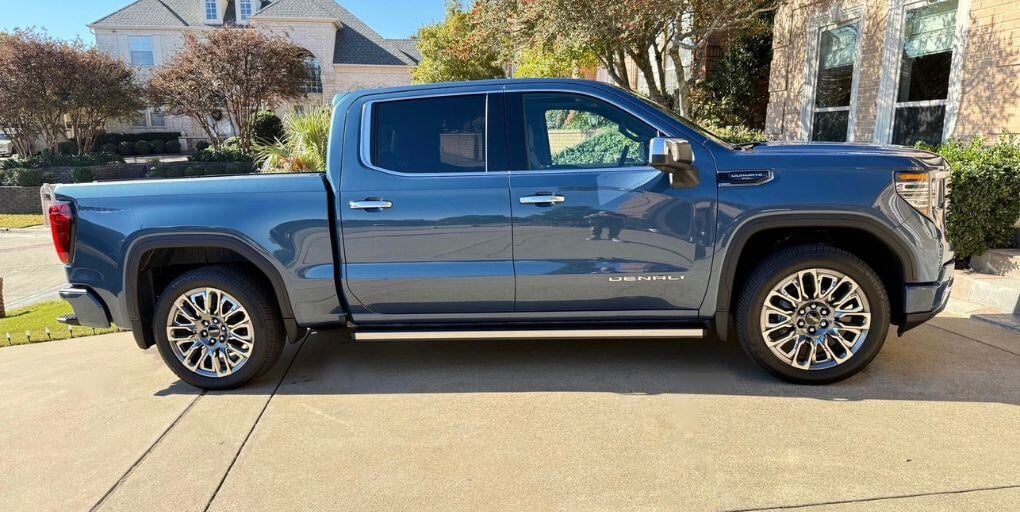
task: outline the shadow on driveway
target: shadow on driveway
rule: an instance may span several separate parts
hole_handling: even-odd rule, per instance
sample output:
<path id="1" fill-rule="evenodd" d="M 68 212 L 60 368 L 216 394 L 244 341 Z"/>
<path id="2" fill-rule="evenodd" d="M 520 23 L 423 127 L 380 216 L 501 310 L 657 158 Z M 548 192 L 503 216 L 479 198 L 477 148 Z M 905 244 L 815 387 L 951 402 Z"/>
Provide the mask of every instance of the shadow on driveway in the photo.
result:
<path id="1" fill-rule="evenodd" d="M 795 397 L 831 401 L 890 400 L 974 402 L 1020 404 L 1020 354 L 951 332 L 966 332 L 974 322 L 966 319 L 943 319 L 943 328 L 925 325 L 899 338 L 891 334 L 878 358 L 865 371 L 846 381 L 828 386 L 793 385 L 777 380 L 758 368 L 736 344 L 709 341 L 483 342 L 383 342 L 343 343 L 334 335 L 317 334 L 308 339 L 277 392 L 284 395 L 325 395 L 453 393 L 597 392 L 642 395 L 672 394 Z M 1005 341 L 1020 350 L 1020 335 L 996 329 Z M 187 393 L 190 387 L 174 385 L 156 395 Z M 245 394 L 247 387 L 234 392 Z"/>

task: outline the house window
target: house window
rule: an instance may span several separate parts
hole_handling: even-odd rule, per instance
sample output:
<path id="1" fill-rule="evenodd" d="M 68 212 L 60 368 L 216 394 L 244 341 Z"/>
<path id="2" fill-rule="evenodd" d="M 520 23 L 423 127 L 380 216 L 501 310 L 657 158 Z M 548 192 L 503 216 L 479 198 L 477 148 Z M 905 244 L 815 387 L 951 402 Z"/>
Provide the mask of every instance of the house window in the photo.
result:
<path id="1" fill-rule="evenodd" d="M 154 64 L 154 56 L 152 38 L 151 36 L 129 36 L 131 64 L 140 67 L 152 67 Z"/>
<path id="2" fill-rule="evenodd" d="M 821 30 L 819 34 L 818 49 L 817 74 L 815 84 L 813 110 L 811 118 L 811 141 L 844 142 L 848 140 L 848 134 L 851 127 L 850 123 L 855 61 L 858 41 L 858 27 L 852 23 Z"/>
<path id="3" fill-rule="evenodd" d="M 934 145 L 942 143 L 946 116 L 946 106 L 949 95 L 958 0 L 951 0 L 907 10 L 904 17 L 902 45 L 900 53 L 898 83 L 893 115 L 892 144 L 913 145 L 919 141 Z"/>
<path id="4" fill-rule="evenodd" d="M 154 127 L 166 128 L 166 115 L 158 108 L 152 108 L 149 113 L 149 126 Z"/>
<path id="5" fill-rule="evenodd" d="M 159 107 L 154 107 L 143 111 L 139 111 L 136 116 L 132 117 L 130 120 L 130 126 L 134 128 L 146 128 L 151 127 L 162 128 L 166 128 L 166 115 Z"/>
<path id="6" fill-rule="evenodd" d="M 214 21 L 219 18 L 217 0 L 205 0 L 205 17 L 207 21 Z"/>
<path id="7" fill-rule="evenodd" d="M 310 55 L 305 57 L 304 62 L 306 69 L 306 80 L 302 87 L 303 93 L 323 93 L 323 88 L 321 74 L 321 67 L 319 61 L 313 56 Z"/>
<path id="8" fill-rule="evenodd" d="M 239 3 L 240 19 L 243 21 L 247 21 L 251 19 L 252 13 L 252 0 L 240 0 Z"/>

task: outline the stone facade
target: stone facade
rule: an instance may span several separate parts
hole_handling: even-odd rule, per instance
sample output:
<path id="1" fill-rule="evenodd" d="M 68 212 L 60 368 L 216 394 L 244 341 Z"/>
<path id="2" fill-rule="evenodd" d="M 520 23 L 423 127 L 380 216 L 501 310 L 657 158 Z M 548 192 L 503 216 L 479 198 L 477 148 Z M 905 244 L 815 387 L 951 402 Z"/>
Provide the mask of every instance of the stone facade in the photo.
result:
<path id="1" fill-rule="evenodd" d="M 844 24 L 856 24 L 858 34 L 848 139 L 852 142 L 887 143 L 892 141 L 892 126 L 903 42 L 902 27 L 905 11 L 933 4 L 906 0 L 794 0 L 783 5 L 776 14 L 766 132 L 772 139 L 805 141 L 811 139 L 810 127 L 814 96 L 813 91 L 817 65 L 819 30 Z M 1020 132 L 1020 88 L 1016 79 L 1020 74 L 1020 0 L 959 0 L 956 15 L 956 31 L 942 139 L 967 138 L 978 135 L 994 137 L 1006 132 Z"/>
<path id="2" fill-rule="evenodd" d="M 32 187 L 0 186 L 0 214 L 42 214 L 40 198 L 40 187 Z"/>

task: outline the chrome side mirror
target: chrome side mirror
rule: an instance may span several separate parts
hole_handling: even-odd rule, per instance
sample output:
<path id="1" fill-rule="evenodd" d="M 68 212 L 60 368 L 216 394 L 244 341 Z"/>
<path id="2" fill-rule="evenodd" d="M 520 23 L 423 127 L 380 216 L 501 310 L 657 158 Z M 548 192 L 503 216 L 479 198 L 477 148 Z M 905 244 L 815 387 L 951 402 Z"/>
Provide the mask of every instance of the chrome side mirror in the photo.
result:
<path id="1" fill-rule="evenodd" d="M 649 148 L 649 165 L 664 172 L 673 172 L 692 169 L 694 157 L 691 144 L 685 139 L 657 137 L 650 140 Z"/>
<path id="2" fill-rule="evenodd" d="M 649 166 L 669 175 L 670 184 L 672 188 L 694 188 L 700 183 L 698 172 L 693 166 L 694 156 L 691 144 L 686 139 L 655 137 L 649 142 Z"/>

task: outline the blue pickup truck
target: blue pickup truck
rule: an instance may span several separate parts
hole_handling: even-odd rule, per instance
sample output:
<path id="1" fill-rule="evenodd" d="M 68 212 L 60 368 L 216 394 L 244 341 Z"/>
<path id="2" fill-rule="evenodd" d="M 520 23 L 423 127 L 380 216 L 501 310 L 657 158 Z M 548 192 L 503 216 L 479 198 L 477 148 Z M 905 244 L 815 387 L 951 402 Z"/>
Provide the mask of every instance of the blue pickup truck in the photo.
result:
<path id="1" fill-rule="evenodd" d="M 418 340 L 701 338 L 737 339 L 753 360 L 780 378 L 801 383 L 831 383 L 859 372 L 877 355 L 892 324 L 902 333 L 938 314 L 949 298 L 954 254 L 944 235 L 948 166 L 938 155 L 903 147 L 838 144 L 729 144 L 663 108 L 611 86 L 579 80 L 503 80 L 358 91 L 336 98 L 326 174 L 271 175 L 58 186 L 50 215 L 56 248 L 66 266 L 69 284 L 60 294 L 76 311 L 64 323 L 129 328 L 141 349 L 155 344 L 168 366 L 184 381 L 210 390 L 240 386 L 275 365 L 285 343 L 300 340 L 308 330 L 334 330 L 357 341 Z"/>

